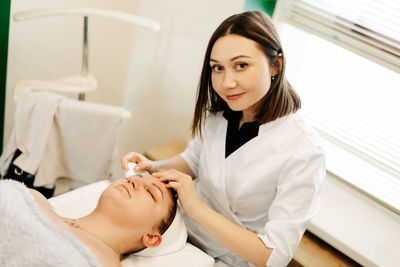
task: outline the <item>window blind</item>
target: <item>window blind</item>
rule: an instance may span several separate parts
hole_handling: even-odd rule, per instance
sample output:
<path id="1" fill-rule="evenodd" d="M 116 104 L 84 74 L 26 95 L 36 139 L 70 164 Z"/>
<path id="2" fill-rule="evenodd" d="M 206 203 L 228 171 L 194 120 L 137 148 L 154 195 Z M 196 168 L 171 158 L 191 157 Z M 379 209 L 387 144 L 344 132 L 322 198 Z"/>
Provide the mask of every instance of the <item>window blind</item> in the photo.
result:
<path id="1" fill-rule="evenodd" d="M 400 118 L 400 76 L 398 71 L 399 59 L 393 61 L 389 68 L 387 59 L 399 57 L 383 48 L 383 42 L 380 47 L 369 45 L 366 51 L 359 38 L 351 39 L 350 36 L 358 33 L 349 33 L 347 39 L 340 39 L 343 33 L 325 25 L 333 25 L 339 21 L 344 21 L 344 10 L 354 10 L 353 2 L 314 0 L 293 0 L 287 1 L 277 9 L 281 14 L 274 19 L 285 22 L 281 26 L 281 34 L 288 65 L 288 78 L 302 97 L 304 114 L 323 139 L 328 158 L 326 169 L 364 192 L 394 211 L 400 214 Z M 384 40 L 393 40 L 393 48 L 399 40 L 400 26 L 384 29 L 378 19 L 370 19 L 369 24 L 365 23 L 362 27 L 372 29 L 370 32 L 376 32 L 375 36 L 386 36 Z M 393 15 L 392 24 L 400 17 L 400 9 L 396 9 L 397 15 Z M 381 3 L 385 1 L 369 1 L 355 0 L 358 4 L 362 2 Z M 348 12 L 347 21 L 356 14 Z M 375 14 L 374 8 L 370 9 L 369 17 Z M 310 18 L 308 24 L 304 18 Z M 345 7 L 348 3 L 351 7 Z M 307 10 L 313 11 L 307 14 Z"/>
<path id="2" fill-rule="evenodd" d="M 283 15 L 288 22 L 297 26 L 305 30 L 318 35 L 347 48 L 387 67 L 399 73 L 400 73 L 400 1 L 396 0 L 354 0 L 350 1 L 344 0 L 284 0 L 284 9 Z"/>

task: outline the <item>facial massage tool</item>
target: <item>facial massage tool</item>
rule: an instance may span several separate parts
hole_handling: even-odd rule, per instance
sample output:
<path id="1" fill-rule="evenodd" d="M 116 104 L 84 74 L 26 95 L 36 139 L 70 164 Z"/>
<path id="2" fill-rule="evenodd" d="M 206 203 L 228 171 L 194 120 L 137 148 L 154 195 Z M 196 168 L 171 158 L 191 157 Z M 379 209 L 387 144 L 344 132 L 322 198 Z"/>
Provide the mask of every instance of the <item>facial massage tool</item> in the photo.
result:
<path id="1" fill-rule="evenodd" d="M 135 171 L 134 168 L 137 164 L 132 162 L 128 162 L 128 171 L 124 174 L 126 178 L 128 178 L 135 175 L 148 175 L 150 174 L 146 171 Z"/>

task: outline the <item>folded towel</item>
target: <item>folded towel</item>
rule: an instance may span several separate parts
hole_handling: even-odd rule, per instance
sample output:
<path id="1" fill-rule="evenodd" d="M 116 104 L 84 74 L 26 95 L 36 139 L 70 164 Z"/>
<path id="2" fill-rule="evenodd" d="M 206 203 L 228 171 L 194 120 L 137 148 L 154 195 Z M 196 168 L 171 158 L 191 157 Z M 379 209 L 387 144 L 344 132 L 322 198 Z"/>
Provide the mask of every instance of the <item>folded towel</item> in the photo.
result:
<path id="1" fill-rule="evenodd" d="M 5 267 L 46 266 L 102 266 L 97 258 L 87 246 L 76 237 L 61 227 L 50 221 L 44 213 L 39 208 L 33 197 L 25 186 L 18 182 L 11 180 L 0 180 L 0 266 Z"/>
<path id="2" fill-rule="evenodd" d="M 14 99 L 16 102 L 18 98 L 25 93 L 31 91 L 45 91 L 59 93 L 87 93 L 94 90 L 98 87 L 98 83 L 96 79 L 92 74 L 88 74 L 87 76 L 77 75 L 55 80 L 22 80 L 17 83 L 14 88 Z"/>

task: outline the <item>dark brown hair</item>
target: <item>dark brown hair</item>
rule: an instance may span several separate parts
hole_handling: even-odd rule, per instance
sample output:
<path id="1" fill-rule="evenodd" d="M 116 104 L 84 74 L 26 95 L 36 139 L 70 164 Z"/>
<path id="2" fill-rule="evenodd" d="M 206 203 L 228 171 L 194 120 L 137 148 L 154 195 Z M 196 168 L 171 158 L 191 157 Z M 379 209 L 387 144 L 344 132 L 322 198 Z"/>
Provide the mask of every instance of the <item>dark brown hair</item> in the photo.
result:
<path id="1" fill-rule="evenodd" d="M 160 232 L 161 235 L 165 233 L 165 232 L 169 227 L 172 223 L 174 219 L 176 214 L 177 204 L 177 197 L 176 192 L 172 189 L 170 189 L 170 190 L 172 194 L 173 202 L 171 206 L 170 204 L 168 211 L 167 216 L 163 218 L 158 226 L 158 228 Z"/>
<path id="2" fill-rule="evenodd" d="M 301 102 L 299 97 L 287 80 L 285 76 L 285 57 L 282 58 L 282 67 L 277 61 L 278 55 L 283 52 L 278 34 L 271 20 L 266 14 L 259 11 L 250 11 L 231 16 L 222 22 L 212 35 L 209 41 L 206 51 L 197 93 L 197 99 L 192 126 L 192 135 L 202 134 L 201 128 L 208 111 L 212 114 L 229 109 L 228 104 L 213 90 L 211 79 L 211 68 L 209 63 L 211 51 L 216 41 L 221 37 L 231 34 L 243 36 L 256 42 L 270 61 L 272 66 L 277 68 L 278 72 L 271 82 L 271 86 L 267 94 L 261 99 L 260 104 L 256 110 L 255 119 L 259 122 L 263 124 L 297 111 L 301 106 Z"/>

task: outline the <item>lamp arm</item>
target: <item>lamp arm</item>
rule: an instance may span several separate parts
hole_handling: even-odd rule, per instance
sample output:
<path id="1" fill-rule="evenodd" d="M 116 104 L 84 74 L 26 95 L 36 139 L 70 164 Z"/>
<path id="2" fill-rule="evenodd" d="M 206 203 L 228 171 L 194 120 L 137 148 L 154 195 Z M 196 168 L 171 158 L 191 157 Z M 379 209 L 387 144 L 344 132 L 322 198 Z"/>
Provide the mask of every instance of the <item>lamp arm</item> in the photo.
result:
<path id="1" fill-rule="evenodd" d="M 156 31 L 160 30 L 160 24 L 153 20 L 136 15 L 124 12 L 110 10 L 90 8 L 57 8 L 53 9 L 43 9 L 27 10 L 23 11 L 15 12 L 13 16 L 14 21 L 22 21 L 26 20 L 52 16 L 70 15 L 93 16 L 97 16 L 110 18 L 115 19 L 129 23 L 138 25 L 146 27 Z"/>

